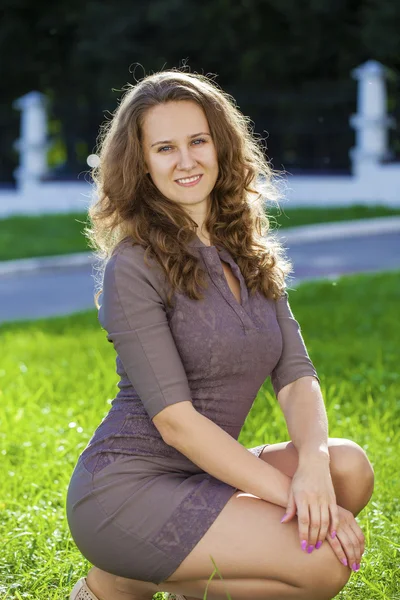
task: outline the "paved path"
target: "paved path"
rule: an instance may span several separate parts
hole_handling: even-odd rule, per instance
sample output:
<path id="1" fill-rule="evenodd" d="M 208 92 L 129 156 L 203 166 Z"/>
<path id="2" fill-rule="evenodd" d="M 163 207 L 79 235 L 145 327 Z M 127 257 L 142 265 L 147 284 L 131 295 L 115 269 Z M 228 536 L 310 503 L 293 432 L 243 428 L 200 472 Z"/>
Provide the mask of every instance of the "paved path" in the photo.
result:
<path id="1" fill-rule="evenodd" d="M 13 320 L 28 319 L 67 314 L 86 309 L 94 308 L 93 296 L 94 284 L 91 265 L 83 264 L 72 267 L 53 267 L 38 270 L 0 275 L 0 322 Z M 296 287 L 302 280 L 325 277 L 336 277 L 341 274 L 400 269 L 400 232 L 387 232 L 376 235 L 361 235 L 322 240 L 320 236 L 313 240 L 302 241 L 293 239 L 285 244 L 288 250 L 288 254 L 294 265 L 294 279 L 290 287 Z"/>

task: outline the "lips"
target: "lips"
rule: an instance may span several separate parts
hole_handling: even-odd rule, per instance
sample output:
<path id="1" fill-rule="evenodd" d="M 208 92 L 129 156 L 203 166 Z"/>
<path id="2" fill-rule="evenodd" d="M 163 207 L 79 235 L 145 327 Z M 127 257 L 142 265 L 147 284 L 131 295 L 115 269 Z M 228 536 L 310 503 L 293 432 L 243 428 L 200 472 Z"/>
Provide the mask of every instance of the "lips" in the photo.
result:
<path id="1" fill-rule="evenodd" d="M 197 184 L 201 181 L 202 175 L 203 174 L 198 174 L 200 175 L 189 176 L 191 177 L 179 178 L 182 179 L 193 179 L 191 178 L 196 177 L 199 179 L 194 179 L 196 180 L 190 182 L 184 183 L 182 181 L 176 180 L 174 181 L 179 185 L 185 187 L 189 187 L 193 186 Z"/>

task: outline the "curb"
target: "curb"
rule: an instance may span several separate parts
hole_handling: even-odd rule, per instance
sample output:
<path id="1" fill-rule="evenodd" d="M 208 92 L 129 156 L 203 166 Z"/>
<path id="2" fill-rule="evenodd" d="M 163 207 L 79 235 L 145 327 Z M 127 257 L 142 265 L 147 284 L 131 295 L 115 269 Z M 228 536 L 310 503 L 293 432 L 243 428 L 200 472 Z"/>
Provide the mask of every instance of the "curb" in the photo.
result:
<path id="1" fill-rule="evenodd" d="M 273 230 L 274 234 L 286 245 L 299 244 L 310 241 L 314 242 L 331 240 L 346 237 L 355 237 L 387 233 L 400 232 L 400 217 L 391 216 L 384 217 L 319 224 L 296 227 L 281 231 Z M 53 269 L 81 267 L 95 264 L 95 259 L 92 252 L 71 254 L 4 261 L 0 261 L 0 276 Z"/>
<path id="2" fill-rule="evenodd" d="M 327 223 L 303 226 L 277 232 L 280 240 L 287 242 L 291 244 L 314 241 L 323 241 L 331 239 L 337 239 L 345 237 L 357 237 L 387 233 L 400 232 L 400 217 L 381 217 L 370 219 L 363 219 L 355 221 L 344 221 L 336 223 Z"/>
<path id="3" fill-rule="evenodd" d="M 72 254 L 24 259 L 19 259 L 7 261 L 0 261 L 0 276 L 53 269 L 64 268 L 70 268 L 91 265 L 94 261 L 93 254 L 85 252 L 86 253 L 76 253 Z"/>

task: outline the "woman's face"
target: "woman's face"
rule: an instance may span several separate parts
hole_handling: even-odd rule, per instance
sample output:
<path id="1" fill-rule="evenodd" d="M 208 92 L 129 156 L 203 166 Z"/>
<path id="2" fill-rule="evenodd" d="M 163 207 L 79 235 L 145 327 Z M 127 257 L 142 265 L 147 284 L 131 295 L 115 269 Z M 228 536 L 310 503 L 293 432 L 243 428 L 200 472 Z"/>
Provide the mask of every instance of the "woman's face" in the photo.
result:
<path id="1" fill-rule="evenodd" d="M 214 186 L 218 176 L 218 166 L 216 150 L 210 132 L 207 119 L 202 108 L 193 101 L 175 101 L 158 105 L 150 109 L 145 116 L 142 130 L 144 155 L 147 168 L 155 185 L 165 197 L 180 204 L 185 208 L 203 203 L 208 203 L 209 195 Z M 201 176 L 198 180 L 186 182 L 185 179 Z"/>

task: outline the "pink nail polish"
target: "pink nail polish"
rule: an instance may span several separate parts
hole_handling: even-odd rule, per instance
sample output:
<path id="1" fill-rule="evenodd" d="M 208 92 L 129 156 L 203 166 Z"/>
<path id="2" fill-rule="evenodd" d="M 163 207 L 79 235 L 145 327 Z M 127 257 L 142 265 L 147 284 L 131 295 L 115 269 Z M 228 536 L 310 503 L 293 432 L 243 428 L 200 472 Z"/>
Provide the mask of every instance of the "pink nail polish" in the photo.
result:
<path id="1" fill-rule="evenodd" d="M 346 566 L 348 566 L 348 563 L 346 558 L 342 558 L 344 559 L 341 559 L 341 562 Z"/>
<path id="2" fill-rule="evenodd" d="M 305 540 L 304 539 L 301 543 L 301 547 L 303 551 L 305 551 L 307 546 L 307 541 Z"/>
<path id="3" fill-rule="evenodd" d="M 338 532 L 334 531 L 331 533 L 331 538 L 334 539 L 336 537 L 337 533 Z"/>
<path id="4" fill-rule="evenodd" d="M 322 541 L 318 541 L 315 547 L 317 549 L 319 549 L 321 547 L 323 542 Z"/>
<path id="5" fill-rule="evenodd" d="M 309 554 L 313 552 L 314 548 L 313 544 L 312 546 L 311 544 L 308 548 L 307 552 L 309 553 Z"/>
<path id="6" fill-rule="evenodd" d="M 280 522 L 282 523 L 286 517 L 287 516 L 287 512 L 282 518 Z"/>
<path id="7" fill-rule="evenodd" d="M 353 563 L 352 568 L 353 571 L 357 571 L 357 564 L 355 563 Z"/>

